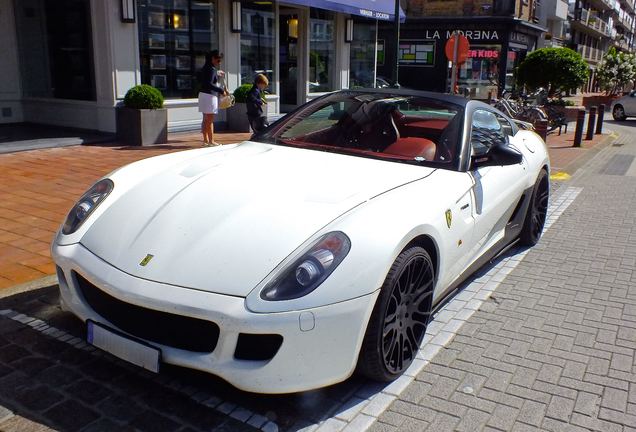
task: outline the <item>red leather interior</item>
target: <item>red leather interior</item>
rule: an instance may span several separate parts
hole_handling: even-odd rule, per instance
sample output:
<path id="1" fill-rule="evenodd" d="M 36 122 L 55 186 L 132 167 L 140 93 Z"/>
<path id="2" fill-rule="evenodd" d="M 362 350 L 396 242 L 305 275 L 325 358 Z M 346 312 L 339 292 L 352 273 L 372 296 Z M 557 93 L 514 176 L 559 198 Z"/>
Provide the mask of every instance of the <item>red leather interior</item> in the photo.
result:
<path id="1" fill-rule="evenodd" d="M 450 123 L 446 120 L 436 119 L 427 119 L 429 120 L 406 121 L 405 124 L 411 127 L 418 127 L 431 129 L 442 130 Z"/>
<path id="2" fill-rule="evenodd" d="M 435 158 L 436 148 L 436 144 L 432 141 L 425 138 L 415 137 L 407 137 L 403 138 L 400 138 L 392 144 L 387 147 L 383 152 L 389 154 L 409 157 L 413 158 L 418 157 L 422 157 L 427 160 L 432 160 Z"/>

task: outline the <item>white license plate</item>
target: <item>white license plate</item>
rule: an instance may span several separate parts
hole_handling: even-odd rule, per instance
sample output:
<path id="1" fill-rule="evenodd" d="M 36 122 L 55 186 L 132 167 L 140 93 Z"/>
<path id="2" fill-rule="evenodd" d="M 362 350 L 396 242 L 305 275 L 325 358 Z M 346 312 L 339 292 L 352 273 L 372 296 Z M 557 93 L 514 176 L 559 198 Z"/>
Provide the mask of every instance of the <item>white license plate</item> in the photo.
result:
<path id="1" fill-rule="evenodd" d="M 142 342 L 137 341 L 92 321 L 87 320 L 87 339 L 88 343 L 112 354 L 117 357 L 148 370 L 158 373 L 161 354 L 160 350 Z"/>

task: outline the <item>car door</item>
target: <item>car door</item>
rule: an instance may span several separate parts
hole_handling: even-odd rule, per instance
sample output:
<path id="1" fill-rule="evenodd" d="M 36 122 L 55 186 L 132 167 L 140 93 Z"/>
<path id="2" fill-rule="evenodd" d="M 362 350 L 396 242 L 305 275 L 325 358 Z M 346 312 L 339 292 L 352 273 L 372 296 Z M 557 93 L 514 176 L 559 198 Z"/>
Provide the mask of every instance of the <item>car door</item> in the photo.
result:
<path id="1" fill-rule="evenodd" d="M 627 115 L 632 116 L 636 115 L 636 91 L 631 91 L 629 95 L 629 96 L 623 98 L 624 102 L 624 107 L 626 116 Z"/>
<path id="2" fill-rule="evenodd" d="M 473 241 L 474 247 L 473 259 L 475 259 L 492 246 L 504 236 L 505 228 L 521 196 L 524 189 L 527 167 L 526 160 L 519 164 L 499 166 L 475 166 L 471 163 L 469 171 L 474 181 L 473 191 L 475 228 Z M 515 147 L 516 138 L 512 135 L 515 130 L 507 119 L 499 114 L 485 109 L 476 109 L 472 114 L 470 141 L 472 159 L 486 158 L 489 151 L 493 146 L 499 145 Z"/>

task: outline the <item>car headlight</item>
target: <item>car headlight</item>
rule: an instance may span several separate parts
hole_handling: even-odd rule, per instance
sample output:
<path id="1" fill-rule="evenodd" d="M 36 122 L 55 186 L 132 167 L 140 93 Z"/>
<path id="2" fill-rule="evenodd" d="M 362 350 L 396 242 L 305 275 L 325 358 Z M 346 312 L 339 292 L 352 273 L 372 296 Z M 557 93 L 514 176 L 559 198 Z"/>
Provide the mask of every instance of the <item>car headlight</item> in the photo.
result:
<path id="1" fill-rule="evenodd" d="M 68 215 L 62 229 L 63 234 L 68 235 L 74 233 L 90 215 L 101 202 L 107 197 L 114 187 L 114 183 L 109 179 L 102 179 L 93 185 L 78 201 L 71 210 Z"/>
<path id="2" fill-rule="evenodd" d="M 290 265 L 284 268 L 279 275 L 262 289 L 260 296 L 263 300 L 272 301 L 290 300 L 304 296 L 316 289 L 335 269 L 343 260 L 349 252 L 351 244 L 349 239 L 343 232 L 331 232 L 321 237 L 304 253 Z"/>

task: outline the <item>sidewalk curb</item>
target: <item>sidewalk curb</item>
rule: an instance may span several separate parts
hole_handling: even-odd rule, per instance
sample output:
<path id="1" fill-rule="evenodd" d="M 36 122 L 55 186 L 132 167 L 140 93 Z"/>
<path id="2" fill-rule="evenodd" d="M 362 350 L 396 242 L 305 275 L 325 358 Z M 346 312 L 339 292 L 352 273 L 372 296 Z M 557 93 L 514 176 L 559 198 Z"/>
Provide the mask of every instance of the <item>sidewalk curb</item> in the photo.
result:
<path id="1" fill-rule="evenodd" d="M 58 284 L 57 275 L 50 275 L 39 279 L 31 281 L 11 287 L 2 289 L 0 291 L 0 300 L 14 295 L 36 290 L 41 288 L 50 287 Z"/>

